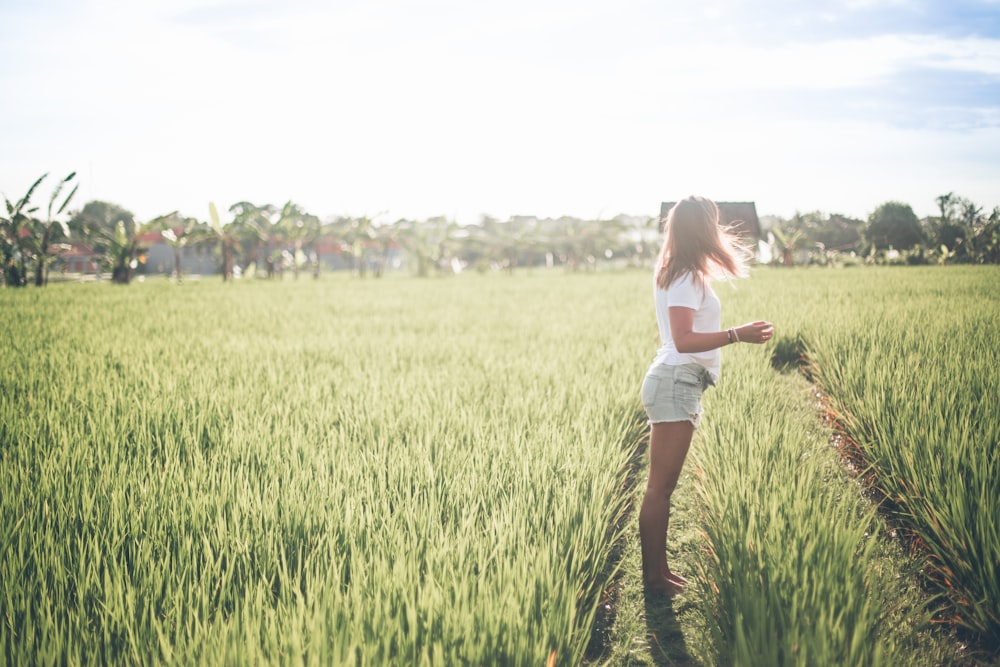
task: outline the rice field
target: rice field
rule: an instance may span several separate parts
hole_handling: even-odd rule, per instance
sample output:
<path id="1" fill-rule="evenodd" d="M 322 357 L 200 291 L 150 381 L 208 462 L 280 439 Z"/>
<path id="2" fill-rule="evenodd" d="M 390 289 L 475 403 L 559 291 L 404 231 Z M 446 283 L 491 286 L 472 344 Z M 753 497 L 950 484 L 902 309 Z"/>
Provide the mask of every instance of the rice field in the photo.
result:
<path id="1" fill-rule="evenodd" d="M 443 279 L 323 277 L 320 281 L 145 283 L 122 288 L 97 283 L 0 292 L 0 644 L 4 663 L 527 665 L 619 662 L 612 647 L 590 648 L 595 617 L 625 573 L 621 550 L 637 536 L 630 504 L 644 479 L 638 383 L 657 344 L 649 277 L 645 272 L 465 275 Z M 997 562 L 996 492 L 998 274 L 990 268 L 757 271 L 750 280 L 719 289 L 728 326 L 761 316 L 774 321 L 783 340 L 804 340 L 826 393 L 892 504 L 894 520 L 887 525 L 816 427 L 815 403 L 770 362 L 773 349 L 743 346 L 726 350 L 723 381 L 706 396 L 706 419 L 693 449 L 685 488 L 698 497 L 698 573 L 708 631 L 695 651 L 699 662 L 729 664 L 924 664 L 914 633 L 926 633 L 933 608 L 899 609 L 896 572 L 884 565 L 884 545 L 897 524 L 917 533 L 953 616 L 985 637 L 995 636 L 997 593 L 987 565 Z M 957 376 L 949 355 L 972 349 Z M 926 407 L 942 394 L 940 416 Z M 916 318 L 934 320 L 916 334 Z"/>
<path id="2" fill-rule="evenodd" d="M 703 578 L 712 586 L 707 605 L 715 659 L 724 664 L 954 664 L 997 651 L 1000 560 L 1000 471 L 996 463 L 1000 431 L 1000 272 L 993 267 L 958 267 L 941 272 L 933 268 L 758 271 L 750 281 L 718 290 L 733 323 L 764 317 L 774 320 L 779 334 L 770 354 L 762 355 L 749 346 L 732 349 L 726 358 L 725 381 L 705 398 L 708 418 L 691 457 L 704 472 L 695 486 L 705 502 L 703 520 L 711 549 Z M 806 351 L 811 374 L 824 396 L 805 383 L 798 398 L 770 367 L 788 359 L 789 351 Z M 949 655 L 929 651 L 926 634 L 941 621 L 956 621 L 966 632 L 954 645 L 978 648 Z M 810 413 L 833 420 L 840 456 L 830 456 L 829 431 L 810 424 Z M 918 601 L 903 590 L 908 579 L 931 598 Z M 900 551 L 908 562 L 902 571 L 885 556 Z"/>
<path id="3" fill-rule="evenodd" d="M 948 272 L 927 272 L 924 281 L 907 280 L 906 273 L 884 273 L 877 282 L 864 282 L 842 293 L 851 306 L 840 308 L 828 327 L 816 327 L 809 333 L 818 380 L 831 396 L 842 427 L 857 444 L 858 466 L 867 467 L 897 528 L 930 555 L 926 574 L 950 604 L 944 616 L 974 633 L 1000 642 L 1000 431 L 1000 271 L 969 267 Z"/>
<path id="4" fill-rule="evenodd" d="M 589 294 L 596 280 L 562 284 L 548 295 L 530 280 L 473 282 L 397 280 L 216 284 L 146 284 L 130 290 L 93 285 L 4 294 L 4 339 L 15 341 L 3 358 L 3 583 L 4 653 L 9 662 L 111 662 L 373 664 L 542 664 L 553 655 L 560 664 L 579 663 L 614 535 L 607 534 L 623 507 L 624 440 L 634 427 L 633 380 L 617 329 L 581 333 L 613 306 L 614 291 Z"/>

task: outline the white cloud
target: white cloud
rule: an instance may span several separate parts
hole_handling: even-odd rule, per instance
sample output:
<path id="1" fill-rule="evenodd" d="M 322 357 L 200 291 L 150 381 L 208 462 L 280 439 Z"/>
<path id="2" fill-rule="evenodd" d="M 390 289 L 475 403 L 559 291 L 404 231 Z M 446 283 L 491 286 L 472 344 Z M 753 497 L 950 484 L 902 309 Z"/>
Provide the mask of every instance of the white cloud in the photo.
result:
<path id="1" fill-rule="evenodd" d="M 947 39 L 932 37 L 910 38 L 914 42 L 910 56 L 913 63 L 944 69 L 960 70 L 991 75 L 1000 75 L 1000 40 L 983 38 Z"/>
<path id="2" fill-rule="evenodd" d="M 840 4 L 850 10 L 856 11 L 859 10 L 869 10 L 913 6 L 912 0 L 842 0 Z"/>
<path id="3" fill-rule="evenodd" d="M 897 73 L 922 67 L 1000 74 L 1000 42 L 984 39 L 959 40 L 922 34 L 777 44 L 672 39 L 694 27 L 731 22 L 736 5 L 714 2 L 709 20 L 698 3 L 680 3 L 690 12 L 667 17 L 658 3 L 630 5 L 672 28 L 656 41 L 636 37 L 645 15 L 622 16 L 597 2 L 560 3 L 529 10 L 522 1 L 484 8 L 473 3 L 295 2 L 278 9 L 270 3 L 102 0 L 74 6 L 72 18 L 6 46 L 23 50 L 24 71 L 0 73 L 4 88 L 25 90 L 33 105 L 0 109 L 0 122 L 20 129 L 0 158 L 0 186 L 16 191 L 43 171 L 81 170 L 81 198 L 111 198 L 147 218 L 173 208 L 202 217 L 210 199 L 223 207 L 242 198 L 279 204 L 290 197 L 320 215 L 390 211 L 389 217 L 531 213 L 590 215 L 653 211 L 660 198 L 697 191 L 724 199 L 757 198 L 762 213 L 825 207 L 856 215 L 878 203 L 875 188 L 907 190 L 961 191 L 988 204 L 1000 201 L 1000 192 L 981 184 L 1000 174 L 980 157 L 984 150 L 1000 151 L 1000 139 L 993 129 L 955 134 L 902 131 L 875 110 L 863 123 L 838 119 L 836 108 L 814 113 L 807 107 L 815 93 L 829 104 L 848 102 L 838 92 L 880 88 Z M 769 95 L 801 98 L 801 116 L 775 115 Z M 961 112 L 999 123 L 996 104 Z M 932 163 L 915 175 L 917 159 Z"/>
<path id="4" fill-rule="evenodd" d="M 809 43 L 804 42 L 773 46 L 750 46 L 728 43 L 666 46 L 635 58 L 627 66 L 634 79 L 657 80 L 683 91 L 728 90 L 831 90 L 879 84 L 888 76 L 913 67 L 933 67 L 1000 75 L 1000 40 L 972 39 L 957 40 L 915 35 L 886 35 L 872 38 Z"/>

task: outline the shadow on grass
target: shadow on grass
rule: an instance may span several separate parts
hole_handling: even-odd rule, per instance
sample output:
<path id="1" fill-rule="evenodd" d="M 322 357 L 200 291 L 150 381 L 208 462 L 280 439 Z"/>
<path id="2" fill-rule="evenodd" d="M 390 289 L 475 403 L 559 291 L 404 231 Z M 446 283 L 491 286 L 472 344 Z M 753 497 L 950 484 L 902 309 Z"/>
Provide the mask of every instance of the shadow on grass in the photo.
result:
<path id="1" fill-rule="evenodd" d="M 585 659 L 589 662 L 599 662 L 610 647 L 612 640 L 612 629 L 615 625 L 622 585 L 623 572 L 618 571 L 601 594 L 601 599 L 597 610 L 588 645 L 585 652 Z M 622 484 L 622 489 L 634 489 L 645 469 L 645 453 L 648 446 L 648 427 L 643 413 L 637 411 L 633 425 L 622 442 L 623 449 L 632 453 L 624 468 L 625 475 Z M 624 557 L 627 535 L 625 527 L 633 518 L 633 503 L 630 501 L 624 505 L 620 514 L 608 529 L 607 536 L 613 543 L 605 569 L 605 573 L 616 570 Z"/>
<path id="2" fill-rule="evenodd" d="M 644 596 L 646 625 L 650 656 L 657 666 L 695 665 L 697 662 L 688 649 L 685 639 L 673 605 L 678 601 L 658 594 L 647 592 Z"/>
<path id="3" fill-rule="evenodd" d="M 701 655 L 698 650 L 689 646 L 682 629 L 682 622 L 692 633 L 692 617 L 698 615 L 697 591 L 671 599 L 646 593 L 642 585 L 638 533 L 634 524 L 643 488 L 642 481 L 647 470 L 648 428 L 644 413 L 636 415 L 635 426 L 623 441 L 623 446 L 630 454 L 623 471 L 622 489 L 632 496 L 609 530 L 608 537 L 617 536 L 607 565 L 617 571 L 602 592 L 583 664 L 607 667 L 660 665 L 699 665 L 694 654 Z M 680 518 L 690 511 L 682 501 L 675 508 L 675 529 L 686 522 Z M 677 541 L 675 534 L 676 552 L 670 555 L 683 562 L 684 540 Z M 698 641 L 696 632 L 693 641 Z"/>

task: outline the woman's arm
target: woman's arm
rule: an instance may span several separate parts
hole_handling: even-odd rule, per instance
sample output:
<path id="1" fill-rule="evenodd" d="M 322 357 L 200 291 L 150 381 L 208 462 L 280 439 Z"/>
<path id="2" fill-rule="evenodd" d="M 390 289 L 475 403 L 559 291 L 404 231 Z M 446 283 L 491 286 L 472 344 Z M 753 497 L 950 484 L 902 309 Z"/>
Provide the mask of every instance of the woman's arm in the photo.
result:
<path id="1" fill-rule="evenodd" d="M 693 353 L 704 352 L 723 347 L 730 343 L 730 335 L 727 331 L 709 332 L 693 332 L 694 309 L 683 307 L 675 306 L 668 309 L 671 336 L 678 352 L 685 353 Z M 759 344 L 768 341 L 773 335 L 773 325 L 765 321 L 757 321 L 733 328 L 735 339 L 731 342 L 743 342 Z"/>

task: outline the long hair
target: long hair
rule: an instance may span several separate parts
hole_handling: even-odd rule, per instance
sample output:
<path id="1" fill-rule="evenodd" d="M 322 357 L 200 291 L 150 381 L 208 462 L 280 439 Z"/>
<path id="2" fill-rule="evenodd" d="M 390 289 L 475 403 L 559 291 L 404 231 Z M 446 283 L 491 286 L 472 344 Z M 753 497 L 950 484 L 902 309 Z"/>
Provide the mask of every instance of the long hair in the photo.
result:
<path id="1" fill-rule="evenodd" d="M 739 241 L 731 230 L 719 225 L 719 209 L 713 201 L 699 196 L 690 196 L 676 203 L 669 211 L 664 228 L 665 236 L 656 271 L 656 281 L 659 288 L 666 289 L 674 280 L 689 272 L 697 283 L 703 285 L 707 279 L 722 279 L 744 277 L 747 272 L 748 250 Z"/>

